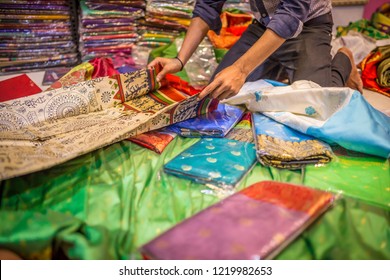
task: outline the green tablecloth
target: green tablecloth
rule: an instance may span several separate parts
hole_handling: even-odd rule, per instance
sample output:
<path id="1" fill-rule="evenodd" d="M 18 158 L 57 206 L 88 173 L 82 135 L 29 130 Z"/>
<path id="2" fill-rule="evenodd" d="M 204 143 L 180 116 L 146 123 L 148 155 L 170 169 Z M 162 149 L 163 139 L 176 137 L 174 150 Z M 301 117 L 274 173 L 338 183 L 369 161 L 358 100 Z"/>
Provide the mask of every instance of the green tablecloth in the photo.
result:
<path id="1" fill-rule="evenodd" d="M 163 164 L 199 140 L 176 137 L 161 155 L 126 141 L 103 148 L 47 170 L 1 182 L 0 219 L 0 247 L 12 250 L 24 258 L 112 259 L 140 259 L 139 247 L 184 219 L 222 199 L 206 187 L 162 172 Z M 341 196 L 330 209 L 279 254 L 277 259 L 390 259 L 390 181 L 389 162 L 384 159 L 351 154 L 337 157 L 331 164 L 320 167 L 308 166 L 305 173 L 264 167 L 258 163 L 241 183 L 237 190 L 263 180 L 273 180 L 300 184 L 331 191 L 339 192 Z"/>

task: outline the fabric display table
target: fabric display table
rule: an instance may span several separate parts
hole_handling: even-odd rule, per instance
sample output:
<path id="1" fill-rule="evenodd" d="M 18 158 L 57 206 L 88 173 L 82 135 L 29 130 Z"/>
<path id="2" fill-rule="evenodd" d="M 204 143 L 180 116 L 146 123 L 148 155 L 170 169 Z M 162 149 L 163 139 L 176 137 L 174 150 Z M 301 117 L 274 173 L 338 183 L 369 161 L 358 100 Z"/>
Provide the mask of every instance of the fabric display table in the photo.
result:
<path id="1" fill-rule="evenodd" d="M 47 170 L 1 182 L 1 209 L 0 246 L 12 250 L 24 258 L 33 259 L 69 258 L 74 259 L 141 259 L 140 247 L 165 231 L 222 199 L 204 185 L 166 174 L 162 171 L 163 165 L 182 151 L 195 143 L 198 139 L 176 137 L 161 155 L 128 141 L 123 141 L 92 152 Z M 390 259 L 389 225 L 390 221 L 389 191 L 390 181 L 388 161 L 374 157 L 340 153 L 337 160 L 323 167 L 308 166 L 304 175 L 299 171 L 291 171 L 261 166 L 258 162 L 236 189 L 240 190 L 254 183 L 266 180 L 303 184 L 314 188 L 333 191 L 342 195 L 331 208 L 278 255 L 277 259 Z"/>

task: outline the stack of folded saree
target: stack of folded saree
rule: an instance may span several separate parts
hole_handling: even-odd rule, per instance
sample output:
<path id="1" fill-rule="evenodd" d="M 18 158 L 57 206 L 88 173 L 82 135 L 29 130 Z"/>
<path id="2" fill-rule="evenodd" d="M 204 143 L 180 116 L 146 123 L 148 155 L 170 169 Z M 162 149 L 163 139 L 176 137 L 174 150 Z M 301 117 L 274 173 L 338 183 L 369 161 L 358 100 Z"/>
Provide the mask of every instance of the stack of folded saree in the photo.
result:
<path id="1" fill-rule="evenodd" d="M 189 26 L 192 13 L 194 7 L 195 1 L 191 0 L 181 0 L 177 1 L 167 0 L 163 1 L 155 0 L 148 0 L 146 8 L 146 22 L 154 23 L 156 27 L 165 27 L 162 29 L 172 29 L 181 31 L 185 31 Z"/>
<path id="2" fill-rule="evenodd" d="M 139 36 L 137 32 L 137 20 L 144 16 L 145 1 L 136 0 L 126 1 L 120 1 L 112 0 L 108 1 L 92 0 L 82 0 L 80 3 L 80 21 L 79 25 L 80 41 L 80 50 L 83 61 L 88 60 L 94 57 L 105 56 L 113 56 L 116 54 L 120 54 L 124 56 L 130 56 L 132 48 L 137 40 Z"/>
<path id="3" fill-rule="evenodd" d="M 75 26 L 76 14 L 75 1 L 58 0 L 54 1 L 42 0 L 44 1 L 5 0 L 0 2 L 0 74 L 5 73 L 22 72 L 34 70 L 38 70 L 50 67 L 74 65 L 78 62 L 77 42 Z"/>
<path id="4" fill-rule="evenodd" d="M 146 46 L 154 48 L 157 47 L 162 47 L 170 44 L 181 32 L 185 32 L 189 26 L 195 1 L 191 0 L 181 0 L 177 1 L 167 0 L 163 1 L 153 0 L 148 0 L 146 6 L 146 11 L 145 18 L 139 21 L 140 40 L 138 41 L 138 45 Z"/>

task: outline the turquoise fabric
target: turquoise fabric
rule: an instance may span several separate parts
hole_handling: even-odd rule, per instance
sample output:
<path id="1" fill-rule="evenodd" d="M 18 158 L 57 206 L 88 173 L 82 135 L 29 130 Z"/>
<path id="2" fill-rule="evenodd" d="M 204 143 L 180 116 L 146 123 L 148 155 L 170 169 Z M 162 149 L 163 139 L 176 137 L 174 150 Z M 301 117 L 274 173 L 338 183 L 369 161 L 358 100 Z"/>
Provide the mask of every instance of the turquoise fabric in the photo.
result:
<path id="1" fill-rule="evenodd" d="M 165 172 L 184 178 L 188 178 L 197 182 L 208 183 L 225 188 L 233 188 L 245 174 L 249 171 L 256 161 L 255 148 L 254 144 L 221 138 L 204 138 L 180 154 L 164 166 Z"/>
<path id="2" fill-rule="evenodd" d="M 350 150 L 361 152 L 378 156 L 385 158 L 389 158 L 390 154 L 390 117 L 372 107 L 359 92 L 355 91 L 352 95 L 349 103 L 331 117 L 320 127 L 312 126 L 307 129 L 307 134 L 314 136 L 330 143 L 336 143 L 341 146 Z"/>

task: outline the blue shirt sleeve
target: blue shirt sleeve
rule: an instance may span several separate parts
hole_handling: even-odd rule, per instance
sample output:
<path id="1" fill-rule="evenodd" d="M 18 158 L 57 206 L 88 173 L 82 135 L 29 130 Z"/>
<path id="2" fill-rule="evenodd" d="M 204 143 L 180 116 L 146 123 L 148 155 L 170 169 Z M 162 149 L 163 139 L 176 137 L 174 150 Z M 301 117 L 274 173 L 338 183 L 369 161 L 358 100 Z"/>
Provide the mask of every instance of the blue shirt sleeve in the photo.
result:
<path id="1" fill-rule="evenodd" d="M 209 28 L 219 34 L 222 25 L 220 17 L 221 12 L 224 4 L 226 0 L 222 1 L 197 0 L 194 9 L 193 14 L 193 18 L 195 17 L 199 17 L 205 21 L 208 24 Z"/>
<path id="2" fill-rule="evenodd" d="M 293 38 L 299 35 L 303 28 L 303 24 L 308 16 L 311 2 L 310 0 L 285 0 L 280 2 L 277 9 L 274 14 L 267 26 L 270 29 L 280 36 L 286 39 Z"/>

